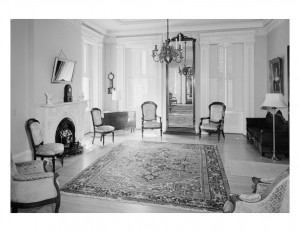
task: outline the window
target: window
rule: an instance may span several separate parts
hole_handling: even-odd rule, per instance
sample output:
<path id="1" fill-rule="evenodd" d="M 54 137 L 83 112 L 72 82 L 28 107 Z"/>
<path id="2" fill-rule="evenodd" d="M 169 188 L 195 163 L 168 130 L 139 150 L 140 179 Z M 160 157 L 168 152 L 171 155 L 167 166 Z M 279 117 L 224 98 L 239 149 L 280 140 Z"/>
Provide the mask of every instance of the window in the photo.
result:
<path id="1" fill-rule="evenodd" d="M 209 90 L 209 102 L 219 101 L 224 102 L 227 108 L 227 111 L 232 111 L 239 112 L 243 111 L 243 86 L 244 82 L 243 77 L 243 44 L 239 43 L 234 44 L 229 44 L 211 45 L 210 48 Z"/>

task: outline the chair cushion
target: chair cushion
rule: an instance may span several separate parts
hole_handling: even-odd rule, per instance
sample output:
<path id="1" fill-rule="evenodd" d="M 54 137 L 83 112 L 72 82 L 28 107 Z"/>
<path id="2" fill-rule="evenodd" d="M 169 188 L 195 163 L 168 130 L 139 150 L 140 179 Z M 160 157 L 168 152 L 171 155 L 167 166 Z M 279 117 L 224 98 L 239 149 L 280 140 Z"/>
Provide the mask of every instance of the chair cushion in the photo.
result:
<path id="1" fill-rule="evenodd" d="M 49 156 L 61 154 L 64 150 L 64 145 L 60 143 L 48 143 L 50 144 L 45 144 L 38 147 L 37 150 L 37 154 L 40 155 L 45 155 Z"/>
<path id="2" fill-rule="evenodd" d="M 242 194 L 238 197 L 243 201 L 248 202 L 253 203 L 251 202 L 256 202 L 260 200 L 261 200 L 261 195 L 256 193 L 255 194 L 251 193 L 252 194 Z"/>
<path id="3" fill-rule="evenodd" d="M 203 124 L 200 126 L 201 130 L 204 130 L 217 131 L 218 127 L 219 124 L 211 123 L 205 123 L 207 124 Z"/>
<path id="4" fill-rule="evenodd" d="M 96 128 L 96 131 L 102 133 L 107 133 L 112 132 L 116 129 L 112 126 L 106 125 L 102 126 L 100 126 Z"/>
<path id="5" fill-rule="evenodd" d="M 144 123 L 144 128 L 160 128 L 161 126 L 160 122 L 154 122 L 156 121 L 150 122 L 152 121 L 148 122 L 147 121 L 145 122 Z"/>

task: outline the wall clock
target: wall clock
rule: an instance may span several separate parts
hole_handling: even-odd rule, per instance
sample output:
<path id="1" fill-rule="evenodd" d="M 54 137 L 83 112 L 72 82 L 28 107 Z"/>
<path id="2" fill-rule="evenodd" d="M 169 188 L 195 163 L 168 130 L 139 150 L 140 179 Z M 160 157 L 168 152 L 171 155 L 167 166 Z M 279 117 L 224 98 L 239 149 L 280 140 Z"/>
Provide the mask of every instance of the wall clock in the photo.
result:
<path id="1" fill-rule="evenodd" d="M 110 87 L 108 89 L 108 94 L 112 94 L 113 89 L 114 91 L 113 83 L 114 75 L 111 71 L 108 75 L 108 78 L 110 82 Z"/>

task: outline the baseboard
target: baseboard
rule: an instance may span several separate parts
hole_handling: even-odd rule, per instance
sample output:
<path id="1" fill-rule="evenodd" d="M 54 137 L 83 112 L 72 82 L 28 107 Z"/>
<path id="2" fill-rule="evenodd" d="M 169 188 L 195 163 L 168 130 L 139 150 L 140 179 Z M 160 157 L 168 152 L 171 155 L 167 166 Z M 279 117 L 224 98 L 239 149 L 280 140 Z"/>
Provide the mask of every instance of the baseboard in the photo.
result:
<path id="1" fill-rule="evenodd" d="M 13 155 L 12 157 L 14 162 L 18 162 L 31 161 L 33 159 L 32 155 L 32 151 L 30 150 L 26 150 L 26 151 L 19 153 Z"/>

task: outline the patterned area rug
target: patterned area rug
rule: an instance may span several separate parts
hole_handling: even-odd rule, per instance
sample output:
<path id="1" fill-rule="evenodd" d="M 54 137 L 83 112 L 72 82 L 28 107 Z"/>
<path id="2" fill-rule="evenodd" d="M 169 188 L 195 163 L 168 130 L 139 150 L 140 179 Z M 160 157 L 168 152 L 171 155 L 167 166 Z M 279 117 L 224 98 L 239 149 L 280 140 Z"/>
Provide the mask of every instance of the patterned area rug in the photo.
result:
<path id="1" fill-rule="evenodd" d="M 72 180 L 61 188 L 61 193 L 90 196 L 89 197 L 109 198 L 147 203 L 151 203 L 199 210 L 214 211 L 220 211 L 230 193 L 229 186 L 219 154 L 216 145 L 185 144 L 158 142 L 132 141 L 127 141 L 120 144 L 111 150 L 105 155 L 97 160 Z"/>

